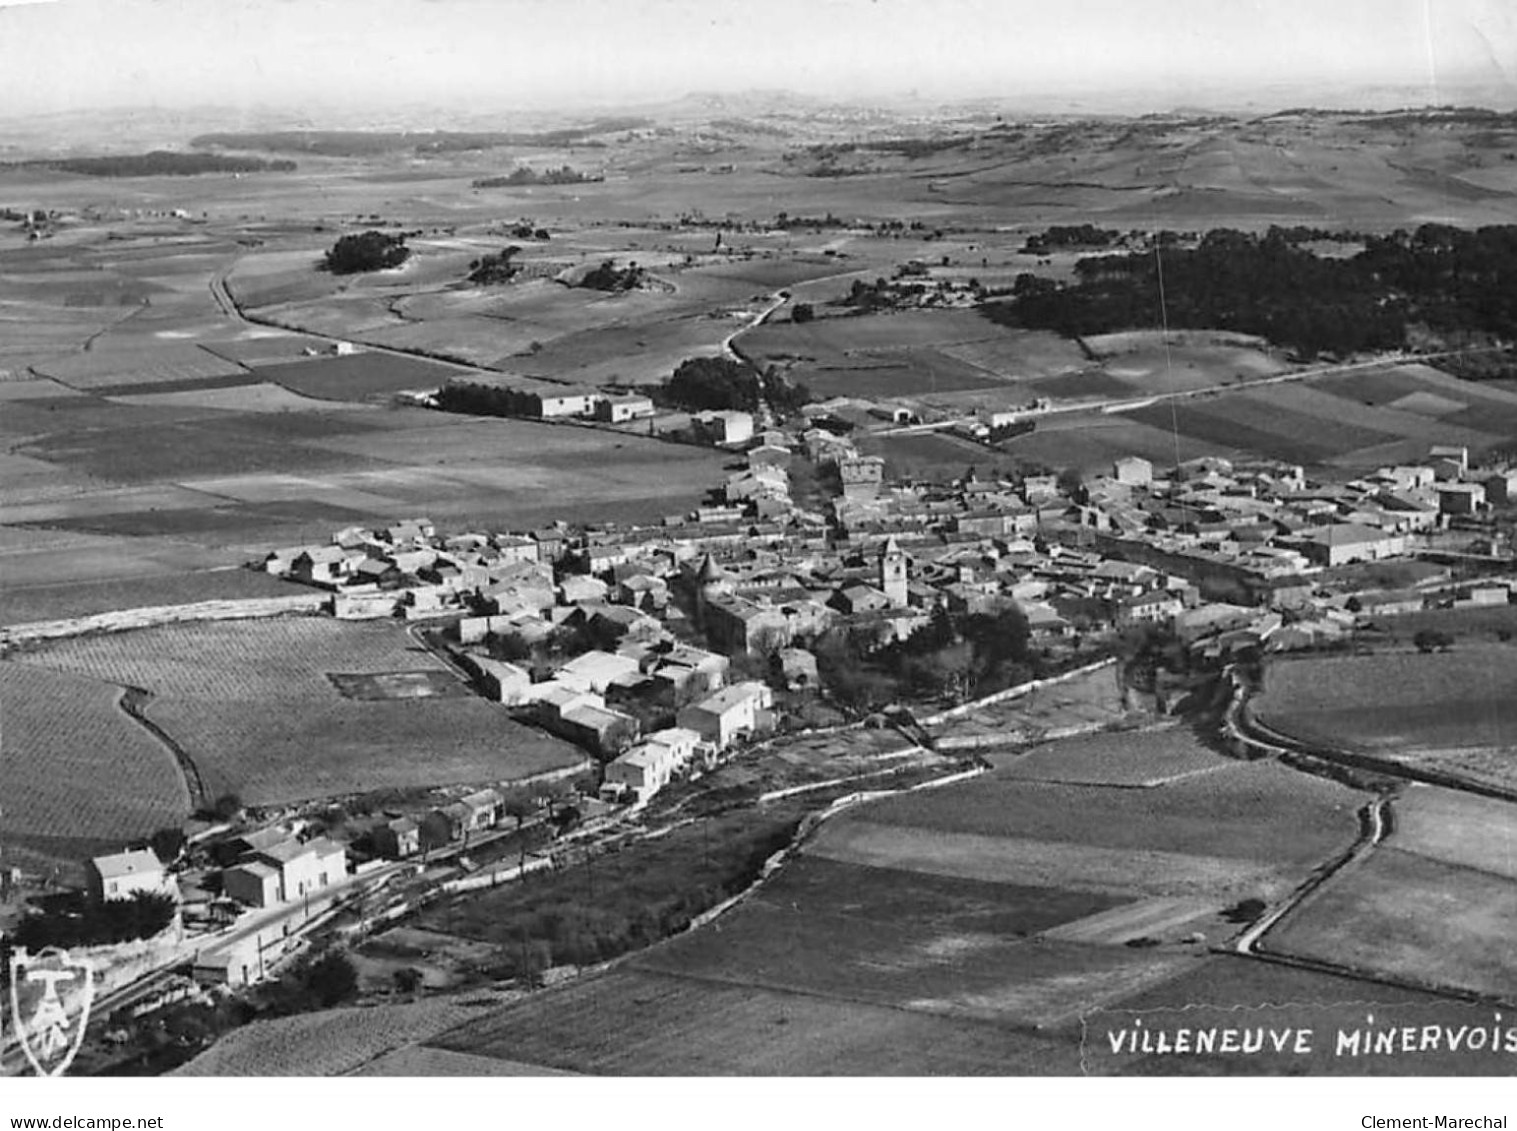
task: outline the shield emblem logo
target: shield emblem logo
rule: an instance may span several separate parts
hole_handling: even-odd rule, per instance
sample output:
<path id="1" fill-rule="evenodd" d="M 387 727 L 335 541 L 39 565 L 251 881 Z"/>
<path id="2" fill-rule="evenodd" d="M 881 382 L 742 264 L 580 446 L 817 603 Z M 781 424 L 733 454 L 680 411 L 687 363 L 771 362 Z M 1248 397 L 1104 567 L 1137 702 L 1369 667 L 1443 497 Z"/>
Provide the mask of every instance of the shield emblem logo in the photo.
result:
<path id="1" fill-rule="evenodd" d="M 13 953 L 10 963 L 10 990 L 13 1024 L 23 1052 L 35 1071 L 42 1076 L 61 1076 L 81 1047 L 88 1021 L 94 988 L 92 966 L 83 958 L 74 958 L 60 948 L 48 947 L 31 956 L 23 947 Z"/>

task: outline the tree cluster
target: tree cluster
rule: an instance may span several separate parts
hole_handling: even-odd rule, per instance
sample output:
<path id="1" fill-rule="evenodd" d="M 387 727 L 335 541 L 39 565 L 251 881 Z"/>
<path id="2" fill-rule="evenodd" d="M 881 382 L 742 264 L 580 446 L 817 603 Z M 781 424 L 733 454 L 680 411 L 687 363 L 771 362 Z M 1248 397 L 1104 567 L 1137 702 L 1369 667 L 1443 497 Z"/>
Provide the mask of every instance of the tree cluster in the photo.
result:
<path id="1" fill-rule="evenodd" d="M 633 290 L 641 283 L 646 273 L 637 263 L 631 262 L 624 268 L 618 268 L 613 260 L 607 259 L 580 278 L 576 286 L 607 292 L 621 292 Z"/>
<path id="2" fill-rule="evenodd" d="M 81 947 L 118 943 L 150 937 L 165 929 L 173 920 L 177 907 L 172 896 L 151 892 L 136 892 L 130 899 L 93 902 L 80 896 L 52 903 L 46 910 L 23 918 L 12 934 L 13 942 L 34 952 L 46 946 Z"/>
<path id="3" fill-rule="evenodd" d="M 488 254 L 470 264 L 471 270 L 467 281 L 480 286 L 497 285 L 507 283 L 522 269 L 512 262 L 514 256 L 521 251 L 520 247 L 512 245 L 493 255 Z"/>
<path id="4" fill-rule="evenodd" d="M 834 629 L 823 635 L 814 646 L 821 681 L 841 704 L 858 711 L 874 710 L 905 699 L 966 698 L 971 694 L 986 694 L 1042 675 L 1043 659 L 1030 647 L 1030 633 L 1024 613 L 1012 603 L 994 612 L 951 614 L 939 608 L 928 623 L 905 638 L 877 648 L 869 637 Z"/>
<path id="5" fill-rule="evenodd" d="M 331 273 L 341 275 L 369 272 L 396 267 L 404 263 L 410 254 L 404 236 L 387 234 L 376 230 L 369 230 L 362 233 L 342 236 L 325 255 L 324 266 Z"/>
<path id="6" fill-rule="evenodd" d="M 1044 255 L 1057 249 L 1080 248 L 1101 248 L 1108 247 L 1122 238 L 1122 232 L 1112 229 L 1100 229 L 1088 223 L 1076 226 L 1052 226 L 1040 234 L 1029 235 L 1021 251 L 1027 254 Z"/>
<path id="7" fill-rule="evenodd" d="M 1469 230 L 1426 224 L 1415 232 L 1365 238 L 1366 248 L 1351 258 L 1322 258 L 1301 247 L 1295 233 L 1276 228 L 1262 235 L 1219 229 L 1208 232 L 1192 250 L 1161 239 L 1147 252 L 1086 258 L 1076 264 L 1076 283 L 1019 282 L 1013 300 L 982 305 L 982 312 L 998 323 L 1080 336 L 1156 326 L 1237 331 L 1262 336 L 1304 358 L 1403 348 L 1410 328 L 1419 327 L 1434 335 L 1487 334 L 1506 341 L 1517 339 L 1517 224 Z"/>
<path id="8" fill-rule="evenodd" d="M 463 414 L 489 416 L 535 416 L 541 403 L 537 395 L 512 388 L 451 380 L 436 392 L 436 402 L 440 410 Z"/>
<path id="9" fill-rule="evenodd" d="M 482 189 L 537 185 L 564 185 L 601 182 L 605 179 L 602 175 L 582 173 L 566 164 L 559 167 L 538 171 L 526 166 L 519 166 L 508 174 L 477 179 L 472 182 L 472 188 Z"/>
<path id="10" fill-rule="evenodd" d="M 572 863 L 547 878 L 535 877 L 504 897 L 502 906 L 490 907 L 489 936 L 502 942 L 492 975 L 502 978 L 516 977 L 531 981 L 552 965 L 588 965 L 606 961 L 684 930 L 698 914 L 751 885 L 767 859 L 789 843 L 795 831 L 795 821 L 769 819 L 757 822 L 749 816 L 728 821 L 717 820 L 699 831 L 687 828 L 661 841 L 614 855 Z"/>
<path id="11" fill-rule="evenodd" d="M 791 382 L 773 368 L 761 375 L 744 362 L 722 357 L 691 358 L 681 363 L 669 380 L 655 390 L 655 396 L 663 404 L 688 411 L 734 410 L 755 413 L 764 402 L 780 417 L 791 416 L 812 398 L 805 384 Z"/>
<path id="12" fill-rule="evenodd" d="M 261 995 L 265 1009 L 272 1015 L 286 1015 L 331 1008 L 355 997 L 358 990 L 358 975 L 351 961 L 341 951 L 329 950 L 319 956 L 297 963 L 274 984 L 264 989 Z"/>

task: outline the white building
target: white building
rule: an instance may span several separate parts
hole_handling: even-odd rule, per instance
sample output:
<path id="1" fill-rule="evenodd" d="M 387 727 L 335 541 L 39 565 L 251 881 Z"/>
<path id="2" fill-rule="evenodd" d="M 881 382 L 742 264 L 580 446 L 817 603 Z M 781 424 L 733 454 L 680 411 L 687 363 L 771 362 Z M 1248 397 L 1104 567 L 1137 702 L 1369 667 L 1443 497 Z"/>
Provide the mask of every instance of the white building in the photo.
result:
<path id="1" fill-rule="evenodd" d="M 87 881 L 91 895 L 98 901 L 128 900 L 139 892 L 172 895 L 176 889 L 166 870 L 154 852 L 145 849 L 129 851 L 93 858 L 87 865 Z"/>
<path id="2" fill-rule="evenodd" d="M 719 750 L 725 749 L 740 736 L 753 734 L 760 729 L 761 713 L 771 708 L 773 700 L 770 688 L 761 682 L 749 681 L 724 688 L 681 710 L 677 717 L 679 727 L 695 731 L 704 740 Z"/>

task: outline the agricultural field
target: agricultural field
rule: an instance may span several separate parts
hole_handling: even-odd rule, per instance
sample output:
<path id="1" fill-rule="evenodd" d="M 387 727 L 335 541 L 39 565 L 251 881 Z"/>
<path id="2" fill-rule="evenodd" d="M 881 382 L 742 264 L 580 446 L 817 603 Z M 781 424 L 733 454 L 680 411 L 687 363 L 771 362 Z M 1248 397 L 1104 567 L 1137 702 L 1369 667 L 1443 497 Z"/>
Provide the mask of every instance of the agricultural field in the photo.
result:
<path id="1" fill-rule="evenodd" d="M 1517 925 L 1517 907 L 1510 877 L 1446 863 L 1394 847 L 1394 838 L 1358 866 L 1337 875 L 1292 912 L 1264 938 L 1264 947 L 1274 952 L 1314 959 L 1340 968 L 1383 974 L 1427 988 L 1451 988 L 1512 1000 L 1517 993 L 1517 961 L 1509 944 Z"/>
<path id="2" fill-rule="evenodd" d="M 1319 376 L 1254 389 L 1232 388 L 1215 396 L 1154 404 L 1124 411 L 1120 417 L 1174 435 L 1194 449 L 1225 456 L 1240 452 L 1314 466 L 1372 467 L 1424 458 L 1431 444 L 1461 444 L 1479 452 L 1517 439 L 1517 398 L 1498 389 L 1461 381 L 1426 366 L 1410 365 Z M 1106 372 L 1116 373 L 1108 361 Z"/>
<path id="3" fill-rule="evenodd" d="M 995 703 L 982 706 L 927 724 L 940 750 L 971 748 L 990 752 L 987 756 L 993 765 L 1003 765 L 1003 757 L 994 750 L 1037 743 L 1050 739 L 1128 722 L 1130 715 L 1122 706 L 1115 666 L 1108 666 Z"/>
<path id="4" fill-rule="evenodd" d="M 1517 783 L 1517 759 L 1510 740 L 1517 722 L 1511 711 L 1517 676 L 1510 645 L 1461 643 L 1455 651 L 1427 654 L 1407 650 L 1348 657 L 1316 657 L 1273 664 L 1267 671 L 1265 693 L 1250 704 L 1264 725 L 1307 743 L 1373 754 L 1510 788 Z"/>
<path id="5" fill-rule="evenodd" d="M 514 995 L 485 989 L 475 990 L 416 1001 L 334 1009 L 282 1018 L 256 1021 L 225 1036 L 209 1049 L 170 1074 L 176 1076 L 335 1076 L 357 1071 L 370 1062 L 449 1029 L 511 1000 Z"/>
<path id="6" fill-rule="evenodd" d="M 153 534 L 177 539 L 177 556 L 184 564 L 230 564 L 275 545 L 326 539 L 334 529 L 357 523 L 379 524 L 407 514 L 428 514 L 436 521 L 523 528 L 555 519 L 657 518 L 691 510 L 717 476 L 720 453 L 605 430 L 311 401 L 254 384 L 240 389 L 135 396 L 118 401 L 77 395 L 9 401 L 0 431 L 14 438 L 0 516 L 4 525 L 121 536 L 100 568 L 120 574 L 115 562 L 141 557 L 140 541 Z M 345 377 L 331 390 L 301 376 L 316 391 L 359 396 Z M 418 372 L 403 358 L 409 383 Z M 23 579 L 7 573 L 6 590 Z"/>
<path id="7" fill-rule="evenodd" d="M 1191 730 L 1177 726 L 1141 731 L 1101 733 L 1049 743 L 1019 756 L 991 756 L 991 762 L 1009 779 L 1080 785 L 1102 785 L 1143 788 L 1161 786 L 1183 778 L 1234 768 L 1236 764 L 1199 744 Z"/>
<path id="8" fill-rule="evenodd" d="M 357 700 L 345 697 L 328 677 L 330 673 L 443 672 L 447 670 L 394 623 L 345 624 L 322 618 L 292 617 L 258 621 L 183 624 L 59 642 L 29 650 L 18 661 L 28 667 L 146 689 L 151 696 L 143 712 L 178 745 L 198 770 L 207 799 L 234 792 L 251 805 L 269 805 L 378 789 L 511 780 L 582 764 L 583 756 L 572 747 L 514 722 L 501 706 L 478 699 L 424 698 Z"/>
<path id="9" fill-rule="evenodd" d="M 994 1025 L 838 999 L 634 969 L 619 969 L 536 995 L 426 1041 L 427 1047 L 580 1073 L 628 1075 L 885 1075 L 930 1076 L 1073 1074 L 1079 1069 L 1076 1050 L 1069 1044 Z"/>
<path id="10" fill-rule="evenodd" d="M 173 753 L 126 713 L 120 704 L 123 688 L 112 682 L 0 660 L 0 717 L 3 721 L 3 748 L 0 752 L 0 793 L 5 807 L 0 839 L 8 858 L 76 860 L 87 853 L 79 849 L 116 850 L 163 827 L 176 827 L 190 812 L 190 795 Z"/>
<path id="11" fill-rule="evenodd" d="M 1347 847 L 1357 832 L 1357 793 L 1274 765 L 1226 763 L 1168 730 L 1149 735 L 1072 739 L 1071 760 L 1094 779 L 1104 767 L 1113 780 L 1100 785 L 1060 786 L 1013 776 L 1020 762 L 997 755 L 998 770 L 965 783 L 879 800 L 834 817 L 806 842 L 805 850 L 716 923 L 638 953 L 614 969 L 538 995 L 424 1043 L 429 1047 L 578 1072 L 678 1073 L 733 1072 L 961 1073 L 1077 1071 L 1081 1015 L 1161 992 L 1215 962 L 1203 943 L 1237 931 L 1219 913 L 1239 897 L 1281 897 L 1317 864 Z M 1171 779 L 1149 788 L 1122 788 L 1131 772 L 1109 768 L 1124 737 L 1147 767 Z M 1052 766 L 1061 742 L 1034 751 Z M 783 1018 L 784 1043 L 772 1032 Z M 599 1024 L 580 1023 L 592 1010 Z"/>
<path id="12" fill-rule="evenodd" d="M 1440 862 L 1517 880 L 1517 804 L 1464 792 L 1413 784 L 1395 799 L 1393 815 L 1394 829 L 1391 844 L 1399 850 Z"/>
<path id="13" fill-rule="evenodd" d="M 133 538 L 130 551 L 114 552 L 107 537 L 76 535 L 87 543 L 62 550 L 0 551 L 0 572 L 6 576 L 0 587 L 0 627 L 66 619 L 126 609 L 198 603 L 202 601 L 289 596 L 298 591 L 288 583 L 261 572 L 214 564 L 219 555 L 178 548 L 179 562 L 174 560 L 176 548 L 163 539 Z M 208 559 L 198 568 L 193 568 L 196 558 Z"/>
<path id="14" fill-rule="evenodd" d="M 1018 780 L 1008 768 L 950 787 L 887 799 L 830 824 L 818 840 L 819 849 L 848 857 L 867 852 L 889 854 L 897 867 L 909 867 L 917 856 L 925 869 L 974 869 L 983 875 L 1020 861 L 1050 870 L 1058 869 L 1060 853 L 1087 851 L 1092 868 L 1121 877 L 1118 888 L 1130 882 L 1134 869 L 1124 861 L 1135 854 L 1152 853 L 1187 871 L 1193 886 L 1214 873 L 1226 886 L 1236 881 L 1280 892 L 1317 863 L 1346 849 L 1355 839 L 1360 794 L 1341 786 L 1269 763 L 1241 763 L 1148 789 L 1119 789 Z M 1139 880 L 1154 885 L 1151 895 L 1190 894 L 1189 890 L 1167 890 L 1168 872 L 1159 871 Z M 1106 885 L 1100 875 L 1070 868 L 1068 880 L 1100 891 Z M 900 830 L 901 845 L 892 844 L 891 830 Z"/>

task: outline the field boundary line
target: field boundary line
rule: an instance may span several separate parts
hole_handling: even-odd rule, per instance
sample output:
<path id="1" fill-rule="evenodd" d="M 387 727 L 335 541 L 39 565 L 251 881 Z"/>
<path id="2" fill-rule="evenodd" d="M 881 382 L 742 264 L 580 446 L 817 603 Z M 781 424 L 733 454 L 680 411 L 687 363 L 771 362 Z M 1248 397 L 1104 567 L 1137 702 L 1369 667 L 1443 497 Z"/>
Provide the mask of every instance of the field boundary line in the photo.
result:
<path id="1" fill-rule="evenodd" d="M 1056 676 L 1029 681 L 919 719 L 916 721 L 923 727 L 934 726 L 983 708 L 1024 696 L 1045 688 L 1058 685 L 1118 664 L 1118 657 L 1107 657 Z"/>
<path id="2" fill-rule="evenodd" d="M 0 650 L 24 643 L 171 625 L 176 623 L 270 618 L 290 614 L 314 615 L 324 611 L 330 600 L 328 595 L 311 593 L 280 597 L 214 600 L 182 605 L 140 607 L 59 620 L 13 625 L 0 628 Z"/>
<path id="3" fill-rule="evenodd" d="M 192 813 L 208 809 L 211 801 L 202 776 L 195 762 L 178 742 L 146 714 L 146 707 L 154 697 L 150 690 L 132 685 L 123 685 L 117 699 L 117 706 L 135 722 L 146 730 L 166 748 L 174 758 L 190 799 Z"/>

